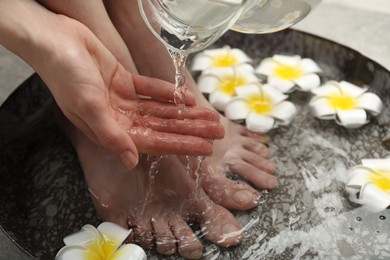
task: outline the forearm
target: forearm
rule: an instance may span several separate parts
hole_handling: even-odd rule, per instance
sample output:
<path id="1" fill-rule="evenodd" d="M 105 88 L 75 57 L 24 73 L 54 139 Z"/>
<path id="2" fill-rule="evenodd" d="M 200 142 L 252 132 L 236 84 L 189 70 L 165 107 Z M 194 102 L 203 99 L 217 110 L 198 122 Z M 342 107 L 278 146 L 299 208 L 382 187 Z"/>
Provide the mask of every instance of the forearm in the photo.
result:
<path id="1" fill-rule="evenodd" d="M 159 78 L 167 81 L 174 82 L 174 78 L 175 72 L 173 64 L 165 46 L 155 37 L 146 25 L 141 16 L 138 6 L 137 0 L 106 0 L 106 6 L 109 14 L 114 24 L 119 31 L 126 44 L 141 75 Z"/>
<path id="2" fill-rule="evenodd" d="M 37 58 L 42 52 L 44 48 L 42 44 L 42 37 L 43 25 L 50 23 L 50 14 L 36 2 L 31 0 L 20 0 L 16 1 L 12 0 L 2 0 L 0 3 L 0 43 L 15 54 L 19 56 L 32 66 L 35 62 Z"/>
<path id="3" fill-rule="evenodd" d="M 64 15 L 80 22 L 90 29 L 97 37 L 110 51 L 123 66 L 128 70 L 135 73 L 136 69 L 131 56 L 125 44 L 112 23 L 106 11 L 103 1 L 99 0 L 60 0 L 62 1 L 54 0 L 38 0 L 41 4 L 50 10 L 55 13 Z"/>

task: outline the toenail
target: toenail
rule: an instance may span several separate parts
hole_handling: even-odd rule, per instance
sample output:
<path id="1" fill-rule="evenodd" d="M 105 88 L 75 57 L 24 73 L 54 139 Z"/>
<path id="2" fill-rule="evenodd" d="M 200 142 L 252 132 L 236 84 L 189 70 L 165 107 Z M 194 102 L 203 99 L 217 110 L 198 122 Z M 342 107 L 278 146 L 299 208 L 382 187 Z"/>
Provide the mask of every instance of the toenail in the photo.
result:
<path id="1" fill-rule="evenodd" d="M 233 198 L 237 203 L 244 204 L 249 203 L 252 199 L 253 201 L 253 193 L 249 191 L 243 190 L 236 192 L 233 197 Z"/>
<path id="2" fill-rule="evenodd" d="M 278 185 L 278 179 L 276 177 L 270 176 L 266 181 L 269 187 L 277 187 Z"/>
<path id="3" fill-rule="evenodd" d="M 232 224 L 227 224 L 223 226 L 222 229 L 222 233 L 225 235 L 233 233 L 239 231 L 239 228 L 236 226 Z"/>
<path id="4" fill-rule="evenodd" d="M 202 257 L 203 253 L 201 249 L 197 249 L 193 251 L 189 254 L 188 258 L 191 259 L 200 259 Z"/>

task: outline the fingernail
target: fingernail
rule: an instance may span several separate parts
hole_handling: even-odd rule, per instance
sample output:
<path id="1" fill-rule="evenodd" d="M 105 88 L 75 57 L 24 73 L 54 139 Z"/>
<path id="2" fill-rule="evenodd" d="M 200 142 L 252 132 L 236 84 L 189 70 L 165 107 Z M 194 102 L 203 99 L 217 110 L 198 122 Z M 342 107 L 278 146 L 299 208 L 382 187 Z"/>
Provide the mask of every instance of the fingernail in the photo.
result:
<path id="1" fill-rule="evenodd" d="M 203 253 L 201 249 L 197 249 L 193 251 L 189 254 L 188 258 L 191 259 L 200 259 L 202 257 Z"/>
<path id="2" fill-rule="evenodd" d="M 138 161 L 138 156 L 134 155 L 131 151 L 127 151 L 123 153 L 120 155 L 120 159 L 122 163 L 123 164 L 129 169 L 131 169 L 135 167 L 137 165 Z"/>
<path id="3" fill-rule="evenodd" d="M 236 202 L 241 204 L 245 204 L 251 201 L 253 197 L 253 193 L 249 191 L 243 190 L 236 192 L 233 197 L 233 198 Z"/>
<path id="4" fill-rule="evenodd" d="M 232 224 L 227 224 L 223 226 L 222 229 L 222 233 L 226 235 L 229 234 L 234 233 L 240 230 L 238 227 Z"/>

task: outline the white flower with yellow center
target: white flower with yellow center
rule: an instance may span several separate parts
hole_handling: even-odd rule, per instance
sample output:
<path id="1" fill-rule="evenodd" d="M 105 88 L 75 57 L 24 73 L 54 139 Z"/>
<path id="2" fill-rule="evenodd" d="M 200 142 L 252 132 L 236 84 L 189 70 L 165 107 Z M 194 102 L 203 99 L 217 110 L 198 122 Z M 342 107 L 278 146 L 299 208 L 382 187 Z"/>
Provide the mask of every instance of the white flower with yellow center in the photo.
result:
<path id="1" fill-rule="evenodd" d="M 235 48 L 231 48 L 228 46 L 226 46 L 222 48 L 204 50 L 204 51 L 196 55 L 192 65 L 191 70 L 196 71 L 202 71 L 210 67 L 226 67 L 239 65 L 244 63 L 248 63 L 253 60 L 247 56 L 242 50 Z"/>
<path id="2" fill-rule="evenodd" d="M 390 206 L 390 157 L 385 159 L 363 159 L 361 165 L 351 168 L 349 172 L 350 178 L 346 186 L 346 189 L 350 196 L 350 200 L 355 203 L 360 204 L 364 207 L 373 212 L 378 212 L 383 210 Z"/>
<path id="3" fill-rule="evenodd" d="M 289 97 L 268 84 L 262 85 L 258 83 L 256 84 L 250 84 L 236 88 L 237 97 L 232 100 L 225 108 L 225 116 L 230 119 L 236 121 L 245 120 L 246 128 L 255 132 L 265 133 L 279 125 L 286 125 L 291 122 L 296 113 L 296 108 L 292 103 L 285 100 Z"/>
<path id="4" fill-rule="evenodd" d="M 324 85 L 311 91 L 316 96 L 311 99 L 309 105 L 314 115 L 319 118 L 327 120 L 331 119 L 335 119 L 338 124 L 348 128 L 357 128 L 369 122 L 369 118 L 367 112 L 373 116 L 376 116 L 380 114 L 383 108 L 382 102 L 378 96 L 372 93 L 366 92 L 368 89 L 359 87 L 351 83 L 344 81 L 339 82 L 333 81 L 329 81 Z"/>
<path id="5" fill-rule="evenodd" d="M 146 254 L 142 248 L 133 244 L 122 244 L 132 231 L 123 228 L 113 223 L 105 222 L 100 224 L 97 229 L 91 225 L 86 225 L 78 232 L 64 238 L 64 242 L 66 246 L 61 249 L 57 254 L 55 259 L 58 260 L 147 260 Z"/>
<path id="6" fill-rule="evenodd" d="M 284 93 L 292 92 L 296 88 L 297 88 L 303 91 L 309 91 L 320 86 L 320 77 L 316 73 L 322 72 L 317 64 L 311 59 L 307 58 L 302 59 L 300 56 L 296 56 L 274 55 L 273 57 L 262 60 L 258 67 L 256 68 L 255 72 L 267 77 L 269 84 L 275 87 L 280 91 Z"/>
<path id="7" fill-rule="evenodd" d="M 237 66 L 231 67 L 220 67 L 210 68 L 204 71 L 203 72 L 198 79 L 198 86 L 201 92 L 209 95 L 209 101 L 211 105 L 215 108 L 220 111 L 224 110 L 226 105 L 236 94 L 235 88 L 239 86 L 257 82 L 259 81 L 258 77 L 254 74 L 254 70 L 252 66 L 248 64 L 242 64 Z"/>

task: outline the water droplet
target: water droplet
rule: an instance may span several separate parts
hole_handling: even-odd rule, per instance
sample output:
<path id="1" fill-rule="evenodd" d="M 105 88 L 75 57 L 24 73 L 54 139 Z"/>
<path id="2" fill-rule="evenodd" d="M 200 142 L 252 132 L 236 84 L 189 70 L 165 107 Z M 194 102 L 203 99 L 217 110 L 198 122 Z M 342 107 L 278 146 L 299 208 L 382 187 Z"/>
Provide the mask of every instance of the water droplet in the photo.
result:
<path id="1" fill-rule="evenodd" d="M 213 252 L 219 250 L 219 247 L 216 245 L 214 244 L 210 246 L 210 250 Z"/>
<path id="2" fill-rule="evenodd" d="M 255 204 L 258 205 L 265 203 L 267 200 L 266 196 L 263 194 L 259 195 L 261 196 L 256 196 L 254 199 Z"/>
<path id="3" fill-rule="evenodd" d="M 362 219 L 361 217 L 356 217 L 356 221 L 360 222 Z"/>
<path id="4" fill-rule="evenodd" d="M 387 218 L 383 215 L 382 215 L 380 216 L 379 217 L 380 220 L 385 220 Z"/>
<path id="5" fill-rule="evenodd" d="M 330 213 L 335 211 L 335 208 L 333 207 L 325 207 L 324 210 L 325 213 Z"/>
<path id="6" fill-rule="evenodd" d="M 227 260 L 231 259 L 231 256 L 229 252 L 225 252 L 221 255 L 222 257 L 222 259 Z"/>
<path id="7" fill-rule="evenodd" d="M 251 233 L 247 230 L 246 230 L 242 232 L 242 237 L 245 238 L 249 238 L 251 235 Z"/>
<path id="8" fill-rule="evenodd" d="M 299 215 L 295 212 L 291 212 L 289 216 L 289 219 L 294 220 L 298 219 L 299 217 Z"/>

